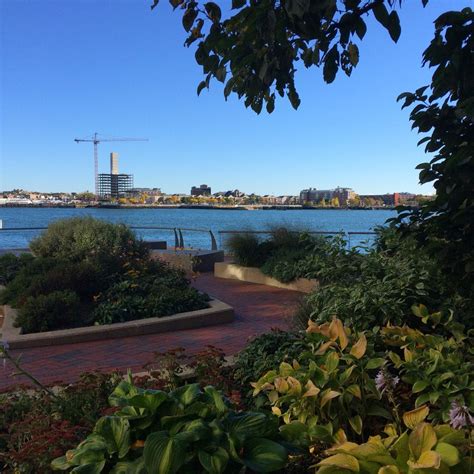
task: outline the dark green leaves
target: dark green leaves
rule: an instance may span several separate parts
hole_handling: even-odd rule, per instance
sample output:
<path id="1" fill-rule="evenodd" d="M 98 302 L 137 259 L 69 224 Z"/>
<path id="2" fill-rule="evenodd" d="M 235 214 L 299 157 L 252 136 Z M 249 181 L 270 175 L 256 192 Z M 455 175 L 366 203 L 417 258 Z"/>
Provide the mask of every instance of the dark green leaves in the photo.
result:
<path id="1" fill-rule="evenodd" d="M 334 45 L 329 51 L 326 56 L 324 60 L 323 76 L 325 81 L 328 83 L 332 83 L 336 76 L 338 70 L 339 64 L 339 53 L 336 45 Z"/>
<path id="2" fill-rule="evenodd" d="M 184 29 L 188 32 L 189 32 L 198 14 L 197 10 L 195 8 L 189 7 L 185 12 L 183 16 L 182 22 Z"/>
<path id="3" fill-rule="evenodd" d="M 221 474 L 225 472 L 226 467 L 229 460 L 229 456 L 226 450 L 222 448 L 217 448 L 214 452 L 210 453 L 201 449 L 198 453 L 198 457 L 201 464 L 206 471 L 211 474 Z"/>
<path id="4" fill-rule="evenodd" d="M 220 21 L 221 17 L 221 10 L 219 6 L 215 3 L 213 2 L 209 2 L 204 4 L 205 9 L 210 18 L 214 23 L 218 23 Z"/>
<path id="5" fill-rule="evenodd" d="M 127 419 L 116 416 L 107 416 L 100 419 L 95 426 L 94 431 L 101 436 L 102 436 L 106 443 L 108 452 L 110 455 L 117 453 L 118 457 L 122 458 L 127 454 L 130 447 L 130 427 L 129 422 Z"/>
<path id="6" fill-rule="evenodd" d="M 244 450 L 244 464 L 251 469 L 257 472 L 270 472 L 283 469 L 286 463 L 288 455 L 286 449 L 281 445 L 271 440 L 260 438 L 250 439 Z"/>
<path id="7" fill-rule="evenodd" d="M 187 444 L 174 437 L 170 436 L 167 432 L 162 432 L 153 433 L 147 437 L 144 448 L 144 459 L 147 472 L 165 474 L 173 474 L 177 472 L 184 463 L 186 459 L 186 452 Z"/>
<path id="8" fill-rule="evenodd" d="M 393 10 L 389 15 L 387 8 L 383 3 L 378 3 L 373 9 L 374 15 L 378 22 L 386 28 L 390 35 L 393 41 L 397 42 L 399 38 L 401 31 L 399 18 L 397 12 Z"/>
<path id="9" fill-rule="evenodd" d="M 173 9 L 175 9 L 179 6 L 184 3 L 184 0 L 170 0 L 170 4 L 172 5 Z"/>
<path id="10" fill-rule="evenodd" d="M 246 0 L 232 0 L 232 9 L 237 9 L 241 8 L 246 4 Z"/>

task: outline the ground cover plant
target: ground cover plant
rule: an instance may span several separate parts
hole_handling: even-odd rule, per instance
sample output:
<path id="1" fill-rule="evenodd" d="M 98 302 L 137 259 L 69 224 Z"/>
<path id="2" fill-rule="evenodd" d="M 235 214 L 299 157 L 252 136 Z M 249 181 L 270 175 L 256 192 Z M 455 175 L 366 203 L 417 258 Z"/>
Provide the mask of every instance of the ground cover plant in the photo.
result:
<path id="1" fill-rule="evenodd" d="M 31 242 L 32 255 L 19 256 L 5 255 L 0 257 L 1 280 L 5 282 L 6 288 L 0 295 L 1 302 L 19 309 L 16 324 L 22 328 L 24 333 L 37 332 L 99 324 L 107 324 L 151 317 L 162 316 L 205 308 L 208 304 L 208 297 L 191 287 L 183 272 L 160 261 L 151 259 L 145 245 L 126 226 L 108 223 L 90 218 L 77 218 L 54 222 L 40 237 Z"/>

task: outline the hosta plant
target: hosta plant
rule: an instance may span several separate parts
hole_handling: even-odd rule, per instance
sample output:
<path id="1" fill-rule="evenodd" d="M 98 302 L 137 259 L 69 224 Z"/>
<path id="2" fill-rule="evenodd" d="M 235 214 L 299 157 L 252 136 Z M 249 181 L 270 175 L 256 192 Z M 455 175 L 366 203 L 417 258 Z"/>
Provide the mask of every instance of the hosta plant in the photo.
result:
<path id="1" fill-rule="evenodd" d="M 386 345 L 390 348 L 388 356 L 403 383 L 411 387 L 410 400 L 417 407 L 426 404 L 430 404 L 430 419 L 446 423 L 449 419 L 449 411 L 454 403 L 459 403 L 474 412 L 474 353 L 472 339 L 462 332 L 462 328 L 452 320 L 452 314 L 430 313 L 424 305 L 413 306 L 413 313 L 422 320 L 423 324 L 432 326 L 439 333 L 448 334 L 442 335 L 433 333 L 427 334 L 419 330 L 405 326 L 399 327 L 387 325 L 380 331 Z"/>
<path id="2" fill-rule="evenodd" d="M 328 456 L 317 464 L 317 474 L 349 474 L 353 473 L 368 474 L 472 474 L 474 467 L 469 451 L 468 433 L 461 430 L 456 430 L 447 425 L 433 425 L 424 421 L 428 414 L 428 408 L 424 406 L 404 414 L 403 419 L 407 430 L 401 433 L 397 432 L 394 425 L 387 425 L 384 430 L 383 435 L 371 436 L 367 443 L 359 444 L 344 439 L 325 452 Z"/>
<path id="3" fill-rule="evenodd" d="M 186 385 L 170 392 L 136 388 L 129 379 L 120 383 L 109 398 L 110 404 L 118 410 L 112 415 L 100 418 L 91 434 L 75 449 L 69 451 L 63 456 L 53 461 L 52 466 L 53 470 L 69 470 L 73 472 L 106 473 L 149 473 L 170 474 L 179 472 L 200 473 L 241 473 L 248 469 L 252 472 L 272 472 L 283 468 L 287 460 L 287 451 L 279 441 L 278 424 L 276 417 L 258 413 L 233 411 L 215 388 L 211 386 L 201 389 L 198 384 Z"/>
<path id="4" fill-rule="evenodd" d="M 376 357 L 365 333 L 353 334 L 336 318 L 330 323 L 319 325 L 309 321 L 308 337 L 312 342 L 312 350 L 302 353 L 298 361 L 294 360 L 292 364 L 285 362 L 281 363 L 278 369 L 269 371 L 253 384 L 255 397 L 262 392 L 266 393 L 274 414 L 281 417 L 286 426 L 282 427 L 282 432 L 288 439 L 311 442 L 315 440 L 331 441 L 337 430 L 341 428 L 356 435 L 363 435 L 366 423 L 370 425 L 377 421 L 374 416 L 390 419 L 392 414 L 382 406 L 374 380 L 374 370 L 380 368 L 385 362 L 384 358 Z"/>

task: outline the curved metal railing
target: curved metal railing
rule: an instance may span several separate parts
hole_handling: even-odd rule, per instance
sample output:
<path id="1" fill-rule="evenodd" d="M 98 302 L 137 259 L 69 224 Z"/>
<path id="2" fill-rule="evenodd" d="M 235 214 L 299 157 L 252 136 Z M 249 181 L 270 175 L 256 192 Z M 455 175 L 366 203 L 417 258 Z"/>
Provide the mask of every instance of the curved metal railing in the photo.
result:
<path id="1" fill-rule="evenodd" d="M 174 234 L 175 248 L 185 248 L 185 242 L 183 232 L 193 232 L 208 233 L 210 238 L 211 246 L 211 250 L 218 250 L 217 242 L 213 232 L 211 229 L 195 228 L 169 227 L 149 226 L 128 226 L 131 230 L 137 230 L 171 231 Z M 40 231 L 47 230 L 47 227 L 43 226 L 39 227 L 6 227 L 0 226 L 0 233 L 7 232 L 17 232 Z"/>
<path id="2" fill-rule="evenodd" d="M 305 233 L 317 235 L 339 235 L 347 238 L 347 242 L 348 248 L 352 248 L 352 243 L 351 236 L 361 236 L 365 235 L 370 236 L 375 236 L 378 234 L 373 231 L 304 231 Z M 265 235 L 271 234 L 271 230 L 264 231 L 254 230 L 222 230 L 218 231 L 220 243 L 220 247 L 223 248 L 223 236 L 227 235 L 244 234 L 256 234 Z M 289 230 L 289 232 L 294 233 L 299 233 L 302 231 L 294 230 L 295 231 Z"/>

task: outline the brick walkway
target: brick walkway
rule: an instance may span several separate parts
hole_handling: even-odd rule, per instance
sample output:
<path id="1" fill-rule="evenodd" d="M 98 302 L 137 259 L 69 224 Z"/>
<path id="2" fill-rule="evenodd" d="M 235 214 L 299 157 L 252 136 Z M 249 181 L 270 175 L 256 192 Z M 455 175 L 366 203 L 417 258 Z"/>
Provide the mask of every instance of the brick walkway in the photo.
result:
<path id="1" fill-rule="evenodd" d="M 288 327 L 288 319 L 301 297 L 300 293 L 272 287 L 216 278 L 211 274 L 203 274 L 193 283 L 197 288 L 233 306 L 236 316 L 234 322 L 228 324 L 204 328 L 150 335 L 57 346 L 36 348 L 13 351 L 13 355 L 17 356 L 21 355 L 22 366 L 44 383 L 63 382 L 72 382 L 84 371 L 98 370 L 105 371 L 132 369 L 139 372 L 145 363 L 151 360 L 154 352 L 159 352 L 178 347 L 184 347 L 192 353 L 210 344 L 222 348 L 228 356 L 234 354 L 243 348 L 247 340 L 253 336 L 277 327 L 283 329 Z M 11 367 L 0 367 L 0 392 L 22 381 L 19 377 L 11 378 Z"/>

